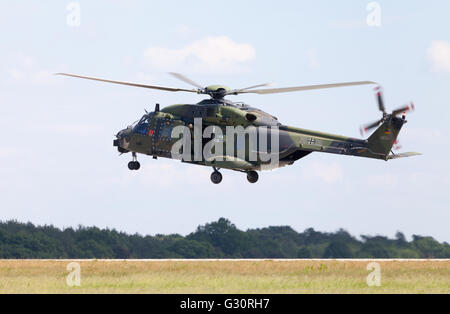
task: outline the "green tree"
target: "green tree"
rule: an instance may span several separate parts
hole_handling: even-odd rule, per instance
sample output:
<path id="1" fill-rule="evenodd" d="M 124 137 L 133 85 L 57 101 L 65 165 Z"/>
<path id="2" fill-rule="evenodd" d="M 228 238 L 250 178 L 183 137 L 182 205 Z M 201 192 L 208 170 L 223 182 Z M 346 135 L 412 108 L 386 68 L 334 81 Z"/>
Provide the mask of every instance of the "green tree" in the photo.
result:
<path id="1" fill-rule="evenodd" d="M 312 258 L 312 254 L 311 250 L 307 247 L 301 247 L 298 251 L 297 258 Z"/>
<path id="2" fill-rule="evenodd" d="M 377 243 L 367 243 L 363 245 L 362 246 L 359 255 L 360 258 L 390 258 L 389 253 L 385 248 L 385 247 Z"/>
<path id="3" fill-rule="evenodd" d="M 192 240 L 208 242 L 221 251 L 228 257 L 242 257 L 240 253 L 248 247 L 248 235 L 244 232 L 237 229 L 235 225 L 225 218 L 221 218 L 216 222 L 210 223 L 203 226 L 199 226 L 196 232 L 188 236 L 188 239 Z"/>
<path id="4" fill-rule="evenodd" d="M 339 230 L 334 233 L 322 233 L 311 228 L 299 233 L 287 226 L 271 227 L 241 231 L 227 219 L 222 218 L 217 221 L 198 227 L 196 231 L 186 237 L 176 234 L 168 235 L 142 236 L 138 234 L 130 235 L 113 230 L 79 226 L 77 229 L 69 228 L 61 230 L 52 226 L 35 226 L 30 223 L 20 223 L 16 221 L 0 222 L 0 258 L 159 258 L 241 258 L 347 258 L 355 256 L 370 258 L 450 258 L 450 244 L 440 243 L 431 237 L 414 236 L 410 243 L 401 232 L 397 233 L 395 239 L 379 236 L 361 236 L 362 241 L 352 237 L 346 230 Z"/>
<path id="5" fill-rule="evenodd" d="M 336 242 L 331 242 L 327 247 L 324 253 L 324 258 L 352 258 L 353 256 L 348 246 L 348 245 L 343 242 L 339 241 L 334 241 Z"/>
<path id="6" fill-rule="evenodd" d="M 431 237 L 423 237 L 415 235 L 413 235 L 413 244 L 421 254 L 423 258 L 442 258 L 446 257 L 444 253 L 444 248 L 441 244 Z"/>

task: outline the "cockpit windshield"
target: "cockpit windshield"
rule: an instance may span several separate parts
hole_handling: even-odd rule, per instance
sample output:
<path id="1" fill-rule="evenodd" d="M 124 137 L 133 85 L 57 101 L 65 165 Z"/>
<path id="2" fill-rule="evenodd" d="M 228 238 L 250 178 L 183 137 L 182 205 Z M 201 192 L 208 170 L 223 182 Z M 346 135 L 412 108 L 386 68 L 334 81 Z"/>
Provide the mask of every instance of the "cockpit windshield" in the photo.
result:
<path id="1" fill-rule="evenodd" d="M 147 131 L 150 118 L 150 116 L 149 114 L 145 114 L 141 119 L 137 121 L 132 125 L 133 131 L 133 132 L 142 134 L 146 134 Z"/>

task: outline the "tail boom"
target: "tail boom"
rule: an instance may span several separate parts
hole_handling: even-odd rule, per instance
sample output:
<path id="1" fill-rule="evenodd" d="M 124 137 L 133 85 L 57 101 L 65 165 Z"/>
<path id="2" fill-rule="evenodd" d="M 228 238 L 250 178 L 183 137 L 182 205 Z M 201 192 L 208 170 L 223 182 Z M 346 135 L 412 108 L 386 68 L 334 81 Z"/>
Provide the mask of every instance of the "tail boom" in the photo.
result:
<path id="1" fill-rule="evenodd" d="M 419 153 L 392 154 L 392 148 L 395 143 L 404 123 L 406 123 L 406 119 L 390 116 L 377 129 L 367 140 L 363 140 L 354 138 L 324 133 L 315 131 L 283 126 L 281 129 L 289 134 L 289 136 L 296 145 L 296 149 L 305 153 L 318 152 L 346 155 L 369 158 L 384 160 L 388 160 L 419 155 Z"/>

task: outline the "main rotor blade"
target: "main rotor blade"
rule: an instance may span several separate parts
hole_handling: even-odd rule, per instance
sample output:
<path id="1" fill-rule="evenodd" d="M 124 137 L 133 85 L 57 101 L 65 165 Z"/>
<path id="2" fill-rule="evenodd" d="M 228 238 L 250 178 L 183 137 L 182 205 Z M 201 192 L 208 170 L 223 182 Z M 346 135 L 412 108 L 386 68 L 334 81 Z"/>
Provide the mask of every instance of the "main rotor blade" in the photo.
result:
<path id="1" fill-rule="evenodd" d="M 174 92 L 180 92 L 178 91 L 198 93 L 197 92 L 199 91 L 195 90 L 192 90 L 166 87 L 140 84 L 125 82 L 110 80 L 97 78 L 78 75 L 65 73 L 56 73 L 56 75 L 59 75 L 72 77 L 90 80 L 99 81 L 109 83 L 124 85 L 136 87 L 152 89 L 159 90 Z"/>
<path id="2" fill-rule="evenodd" d="M 282 88 L 266 89 L 255 90 L 249 91 L 243 91 L 239 93 L 248 93 L 265 94 L 269 94 L 282 93 L 300 91 L 311 90 L 322 89 L 342 87 L 351 86 L 365 85 L 372 84 L 376 84 L 375 82 L 369 81 L 362 81 L 358 82 L 350 82 L 342 83 L 328 84 L 318 85 L 302 86 Z"/>
<path id="3" fill-rule="evenodd" d="M 201 85 L 190 79 L 179 73 L 171 72 L 168 73 L 175 77 L 184 82 L 189 84 L 202 90 L 205 88 L 201 86 Z"/>
<path id="4" fill-rule="evenodd" d="M 227 93 L 228 94 L 233 95 L 231 94 L 236 94 L 236 95 L 245 91 L 256 88 L 261 87 L 269 86 L 271 84 L 269 83 L 263 83 L 265 84 L 261 84 L 248 87 L 239 89 L 232 90 Z"/>

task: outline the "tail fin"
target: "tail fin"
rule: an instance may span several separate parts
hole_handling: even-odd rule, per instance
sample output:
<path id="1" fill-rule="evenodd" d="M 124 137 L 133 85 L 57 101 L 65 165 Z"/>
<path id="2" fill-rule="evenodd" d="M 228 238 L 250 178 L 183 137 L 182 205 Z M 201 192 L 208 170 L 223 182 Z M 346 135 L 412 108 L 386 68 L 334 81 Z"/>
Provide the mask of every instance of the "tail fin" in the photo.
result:
<path id="1" fill-rule="evenodd" d="M 396 141 L 400 131 L 405 121 L 404 119 L 393 116 L 383 123 L 368 139 L 368 147 L 372 153 L 379 155 L 383 155 L 387 157 L 391 151 L 393 146 Z"/>

